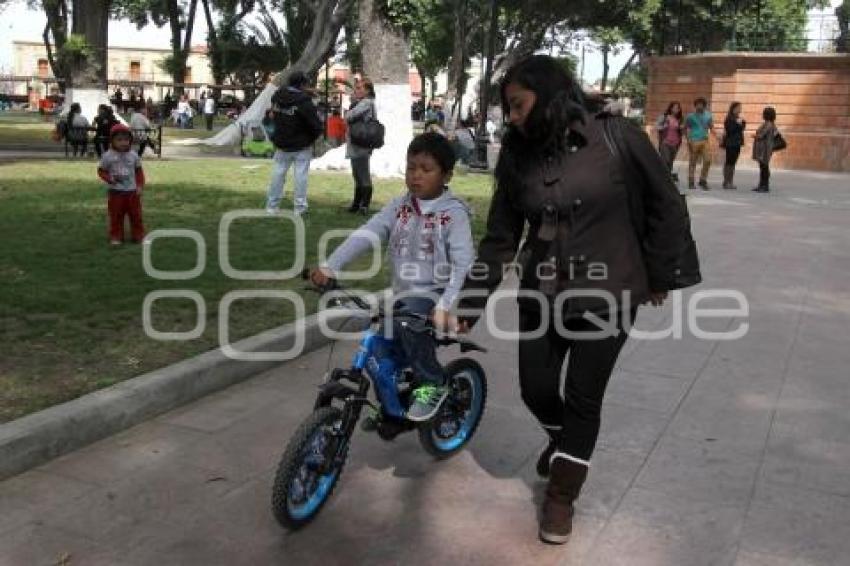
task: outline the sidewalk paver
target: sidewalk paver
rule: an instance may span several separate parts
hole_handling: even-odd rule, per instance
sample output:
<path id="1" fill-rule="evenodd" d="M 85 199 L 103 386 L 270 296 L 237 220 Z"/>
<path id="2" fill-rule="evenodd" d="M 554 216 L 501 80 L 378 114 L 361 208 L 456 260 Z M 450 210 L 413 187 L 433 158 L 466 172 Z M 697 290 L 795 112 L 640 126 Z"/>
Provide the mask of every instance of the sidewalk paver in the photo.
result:
<path id="1" fill-rule="evenodd" d="M 261 565 L 444 564 L 529 565 L 830 565 L 846 563 L 850 550 L 850 437 L 847 337 L 850 333 L 850 177 L 812 173 L 780 172 L 774 174 L 775 193 L 764 196 L 741 190 L 690 194 L 689 201 L 706 284 L 685 294 L 685 302 L 699 289 L 721 288 L 742 290 L 751 306 L 748 334 L 735 341 L 698 340 L 686 330 L 683 340 L 631 341 L 622 354 L 606 400 L 599 444 L 585 491 L 579 501 L 573 540 L 561 548 L 538 543 L 536 517 L 544 486 L 533 469 L 545 439 L 518 397 L 516 345 L 475 332 L 491 351 L 475 355 L 488 372 L 489 398 L 483 423 L 467 450 L 445 462 L 434 462 L 419 446 L 414 434 L 387 443 L 358 430 L 341 483 L 317 521 L 298 533 L 285 533 L 272 519 L 269 501 L 273 471 L 291 433 L 310 410 L 317 385 L 331 358 L 343 364 L 355 347 L 349 343 L 319 350 L 243 383 L 0 483 L 0 565 Z M 663 331 L 678 314 L 670 303 L 660 310 L 641 309 L 638 328 Z M 742 320 L 727 314 L 702 326 L 714 332 L 738 327 Z M 516 311 L 505 301 L 495 315 L 503 328 L 516 327 Z M 755 172 L 741 171 L 738 185 L 755 184 Z"/>

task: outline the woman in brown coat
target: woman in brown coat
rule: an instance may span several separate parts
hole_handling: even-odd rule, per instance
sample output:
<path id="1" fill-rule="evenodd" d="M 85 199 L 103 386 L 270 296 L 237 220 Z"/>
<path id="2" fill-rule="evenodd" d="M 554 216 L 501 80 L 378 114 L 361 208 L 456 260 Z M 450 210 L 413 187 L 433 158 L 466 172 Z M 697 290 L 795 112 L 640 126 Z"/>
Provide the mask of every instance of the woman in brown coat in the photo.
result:
<path id="1" fill-rule="evenodd" d="M 752 190 L 756 192 L 769 192 L 769 188 L 770 170 L 769 165 L 774 149 L 774 140 L 778 132 L 775 124 L 776 116 L 775 108 L 767 107 L 763 110 L 763 116 L 764 122 L 758 129 L 755 134 L 755 141 L 753 147 L 753 159 L 759 163 L 760 172 L 759 185 Z"/>
<path id="2" fill-rule="evenodd" d="M 487 297 L 501 282 L 504 266 L 513 262 L 527 225 L 528 232 L 518 261 L 522 267 L 521 288 L 532 298 L 520 298 L 519 378 L 522 398 L 550 439 L 537 464 L 538 474 L 549 479 L 538 533 L 544 542 L 565 543 L 572 528 L 573 503 L 584 483 L 599 431 L 603 394 L 638 306 L 641 302 L 661 305 L 674 285 L 676 266 L 687 232 L 687 212 L 666 167 L 646 135 L 623 118 L 590 116 L 583 106 L 581 89 L 571 75 L 555 60 L 546 56 L 533 56 L 513 66 L 501 82 L 501 101 L 508 124 L 495 174 L 496 188 L 491 202 L 486 234 L 479 246 L 477 262 L 468 275 L 465 289 L 480 292 L 461 301 L 460 308 L 476 310 L 484 307 Z M 561 369 L 569 352 L 563 393 L 559 392 Z M 461 331 L 476 321 L 476 317 L 461 317 Z"/>

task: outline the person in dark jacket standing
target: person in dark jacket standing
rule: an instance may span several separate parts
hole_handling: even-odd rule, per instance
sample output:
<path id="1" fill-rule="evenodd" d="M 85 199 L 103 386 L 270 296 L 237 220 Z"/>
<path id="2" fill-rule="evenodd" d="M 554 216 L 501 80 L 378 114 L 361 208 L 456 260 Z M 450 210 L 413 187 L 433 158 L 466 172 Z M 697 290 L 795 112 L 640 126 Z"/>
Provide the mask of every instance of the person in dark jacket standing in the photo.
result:
<path id="1" fill-rule="evenodd" d="M 723 170 L 723 189 L 728 189 L 733 190 L 737 188 L 733 182 L 735 169 L 744 141 L 744 132 L 746 128 L 746 121 L 741 117 L 742 107 L 740 102 L 733 102 L 730 106 L 724 124 L 724 129 L 723 146 L 725 150 L 725 162 Z"/>
<path id="2" fill-rule="evenodd" d="M 759 127 L 754 135 L 754 142 L 752 156 L 759 164 L 760 173 L 758 186 L 752 189 L 754 192 L 769 192 L 770 168 L 769 164 L 774 151 L 775 140 L 778 132 L 775 122 L 777 116 L 774 107 L 765 107 L 763 110 L 763 124 Z"/>
<path id="3" fill-rule="evenodd" d="M 99 158 L 109 149 L 111 128 L 115 125 L 119 123 L 115 116 L 111 107 L 101 103 L 98 107 L 97 114 L 93 122 L 95 129 L 95 133 L 94 144 L 96 153 Z"/>
<path id="4" fill-rule="evenodd" d="M 350 160 L 352 172 L 355 183 L 355 194 L 348 211 L 354 213 L 359 212 L 367 215 L 373 191 L 370 168 L 371 149 L 354 144 L 350 138 L 350 125 L 356 122 L 376 118 L 375 100 L 375 93 L 373 83 L 365 77 L 355 83 L 353 102 L 345 116 L 345 121 L 347 125 L 346 138 L 346 157 Z"/>
<path id="5" fill-rule="evenodd" d="M 598 435 L 603 395 L 639 303 L 662 304 L 674 283 L 677 261 L 687 229 L 685 207 L 664 163 L 645 134 L 622 118 L 589 115 L 583 106 L 581 90 L 574 78 L 555 59 L 537 54 L 511 67 L 501 82 L 501 102 L 509 123 L 495 172 L 496 186 L 490 207 L 486 234 L 480 243 L 477 260 L 468 274 L 460 306 L 464 311 L 457 328 L 466 331 L 486 303 L 487 297 L 501 282 L 505 266 L 512 263 L 527 225 L 528 233 L 518 261 L 521 268 L 519 376 L 522 399 L 547 433 L 550 441 L 537 463 L 538 474 L 549 479 L 541 516 L 539 536 L 545 543 L 565 543 L 572 529 L 573 504 L 585 480 Z M 631 208 L 626 165 L 614 156 L 611 140 L 605 134 L 606 120 L 616 121 L 633 168 L 647 181 L 640 197 L 640 217 Z M 563 394 L 559 390 L 561 369 L 569 352 Z"/>
<path id="6" fill-rule="evenodd" d="M 297 214 L 305 215 L 308 209 L 307 196 L 307 188 L 309 168 L 312 157 L 312 145 L 322 132 L 323 126 L 310 95 L 305 91 L 309 81 L 303 72 L 295 71 L 289 77 L 288 86 L 280 88 L 272 97 L 274 116 L 274 130 L 272 141 L 276 148 L 274 156 L 275 164 L 267 195 L 266 212 L 270 214 L 278 213 L 287 174 L 289 167 L 294 164 L 294 209 Z"/>

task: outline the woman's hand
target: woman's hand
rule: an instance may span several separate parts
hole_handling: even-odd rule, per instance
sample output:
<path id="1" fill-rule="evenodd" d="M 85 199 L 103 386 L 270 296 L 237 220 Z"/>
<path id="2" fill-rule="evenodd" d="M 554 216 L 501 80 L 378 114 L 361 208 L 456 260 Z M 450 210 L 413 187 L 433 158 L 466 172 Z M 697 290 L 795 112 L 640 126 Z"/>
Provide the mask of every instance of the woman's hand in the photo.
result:
<path id="1" fill-rule="evenodd" d="M 315 268 L 310 271 L 310 280 L 315 286 L 320 287 L 325 287 L 334 276 L 333 272 L 327 268 L 319 267 L 320 268 Z"/>
<path id="2" fill-rule="evenodd" d="M 657 307 L 662 306 L 668 295 L 668 291 L 660 291 L 662 292 L 655 291 L 650 292 L 650 297 L 648 302 Z"/>

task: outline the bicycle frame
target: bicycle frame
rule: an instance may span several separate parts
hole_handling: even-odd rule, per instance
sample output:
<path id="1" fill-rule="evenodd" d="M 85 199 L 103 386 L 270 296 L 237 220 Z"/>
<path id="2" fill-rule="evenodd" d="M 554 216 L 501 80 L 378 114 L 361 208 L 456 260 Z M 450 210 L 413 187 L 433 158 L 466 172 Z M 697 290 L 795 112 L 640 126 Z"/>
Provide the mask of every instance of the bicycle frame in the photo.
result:
<path id="1" fill-rule="evenodd" d="M 385 337 L 377 329 L 370 329 L 365 332 L 352 364 L 352 372 L 365 372 L 375 386 L 377 398 L 385 413 L 390 416 L 401 419 L 405 417 L 405 410 L 401 403 L 398 393 L 398 377 L 403 369 L 409 365 L 401 356 L 396 347 L 394 341 Z"/>

